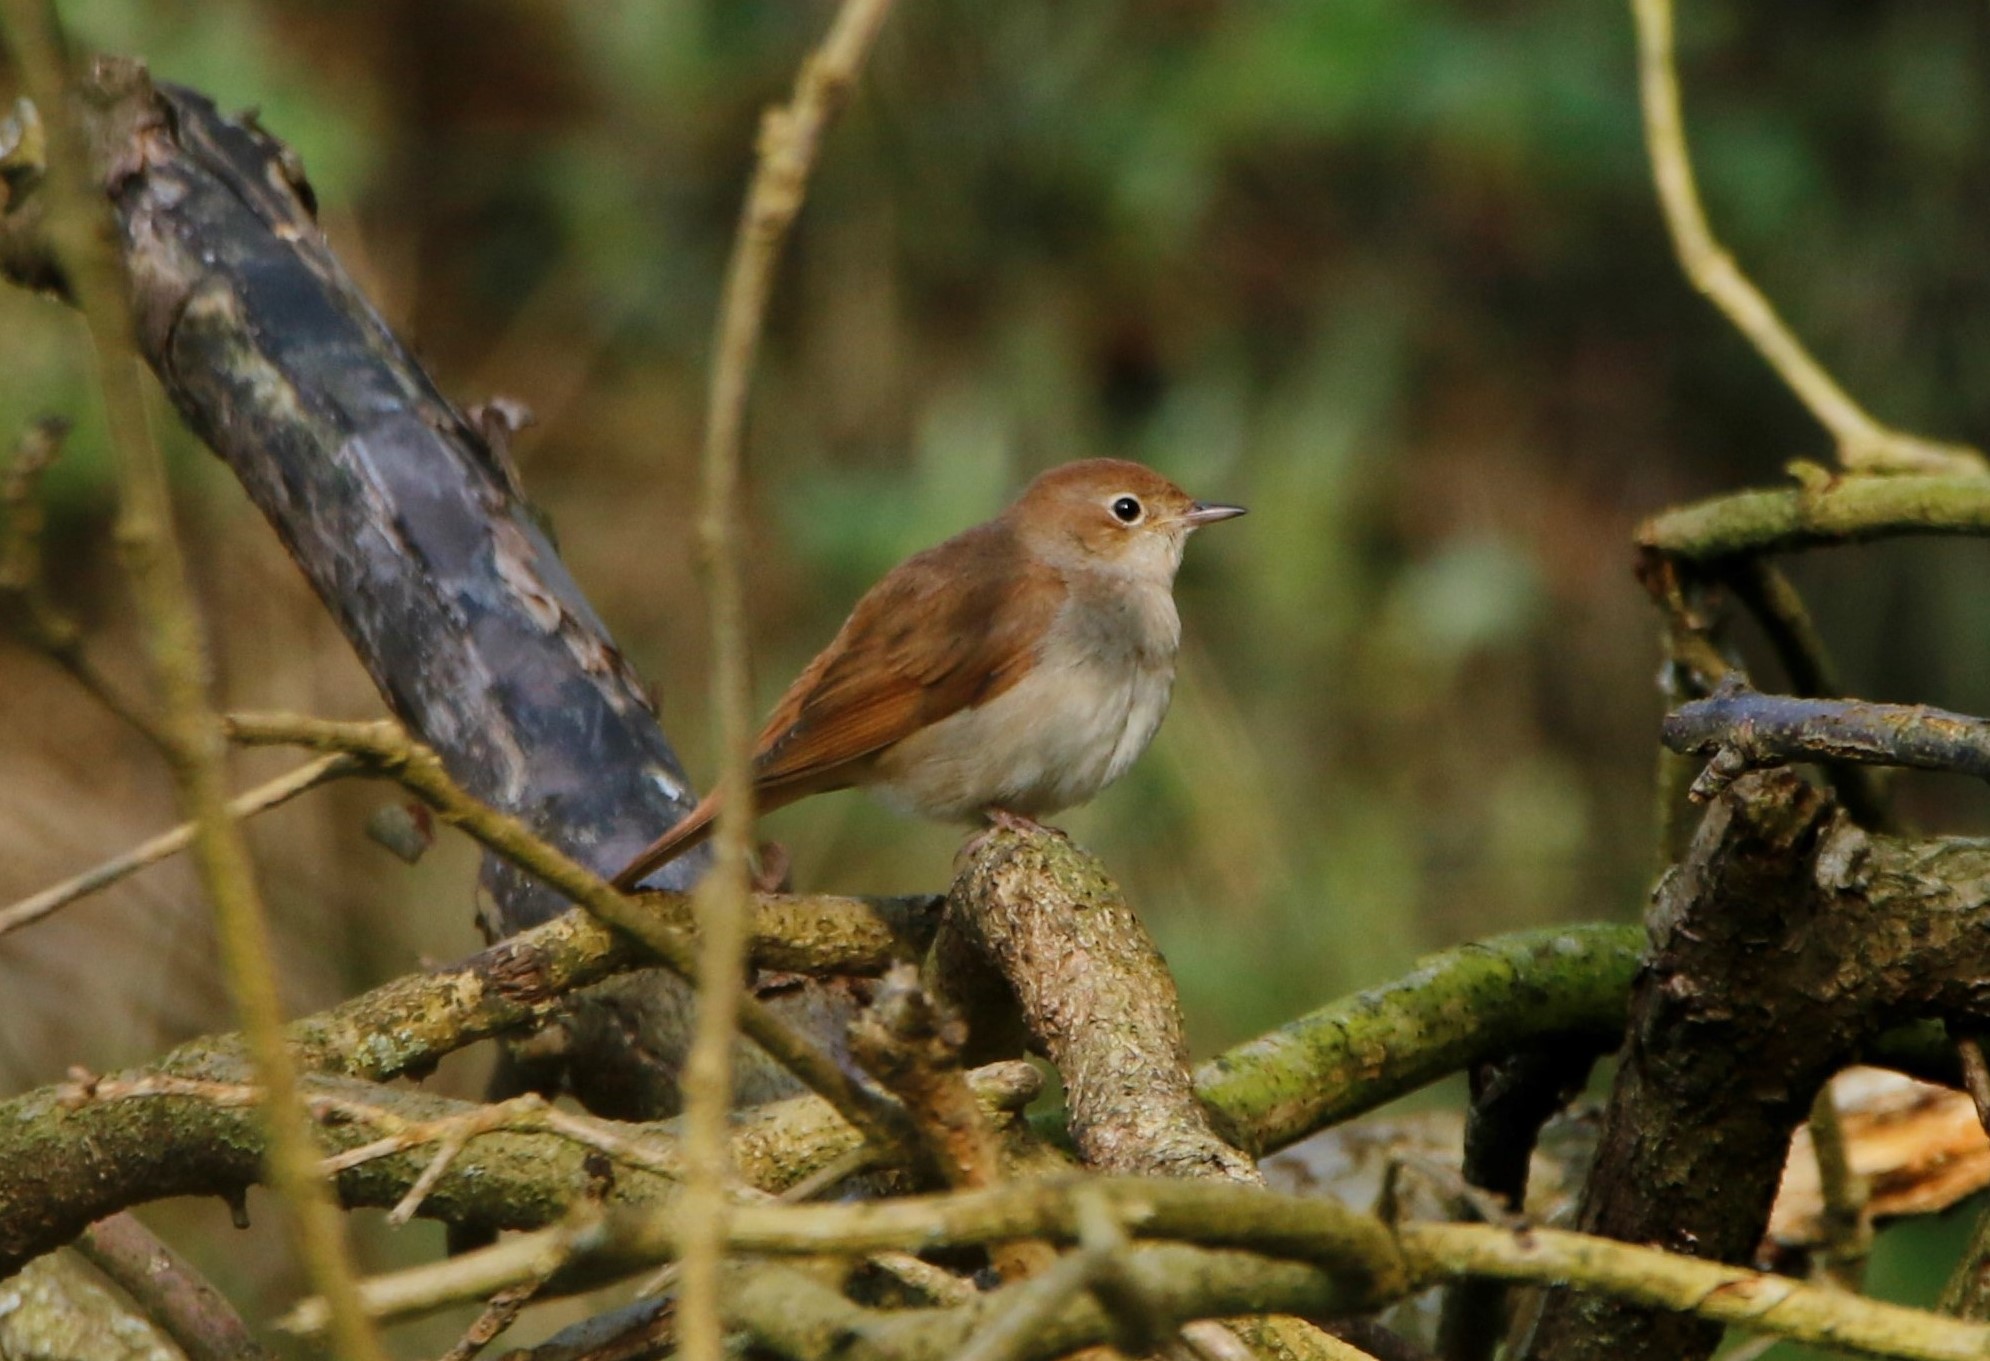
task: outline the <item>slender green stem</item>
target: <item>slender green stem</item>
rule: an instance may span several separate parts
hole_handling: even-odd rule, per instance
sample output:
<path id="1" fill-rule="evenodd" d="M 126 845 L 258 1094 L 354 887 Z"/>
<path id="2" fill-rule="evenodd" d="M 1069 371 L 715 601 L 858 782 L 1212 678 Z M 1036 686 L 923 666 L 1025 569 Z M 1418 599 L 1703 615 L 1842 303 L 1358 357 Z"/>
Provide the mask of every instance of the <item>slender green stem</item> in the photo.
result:
<path id="1" fill-rule="evenodd" d="M 284 1042 L 272 940 L 241 828 L 227 810 L 226 741 L 209 697 L 209 662 L 175 529 L 164 463 L 151 434 L 132 336 L 127 281 L 110 243 L 114 229 L 103 199 L 88 177 L 89 152 L 72 112 L 67 64 L 51 12 L 38 0 L 5 0 L 4 14 L 23 84 L 41 112 L 51 145 L 47 181 L 50 234 L 91 336 L 120 489 L 118 537 L 162 703 L 157 726 L 183 811 L 194 825 L 193 853 L 214 911 L 224 972 L 266 1099 L 270 1169 L 293 1243 L 312 1282 L 331 1304 L 334 1346 L 342 1361 L 380 1361 L 384 1353 L 361 1309 L 336 1207 L 322 1179 L 291 1056 Z"/>
<path id="2" fill-rule="evenodd" d="M 685 1073 L 687 1181 L 684 1210 L 687 1231 L 679 1315 L 682 1350 L 688 1361 L 721 1361 L 724 1346 L 717 1291 L 726 1212 L 726 1124 L 733 1088 L 732 1058 L 743 993 L 753 818 L 751 761 L 752 719 L 740 549 L 739 479 L 747 405 L 774 274 L 789 230 L 800 210 L 825 129 L 855 78 L 889 9 L 891 0 L 844 0 L 820 48 L 804 62 L 791 103 L 766 113 L 761 128 L 758 163 L 736 233 L 719 320 L 703 457 L 702 543 L 706 557 L 714 651 L 711 691 L 720 764 L 713 863 L 697 895 L 700 944 L 696 1017 Z"/>

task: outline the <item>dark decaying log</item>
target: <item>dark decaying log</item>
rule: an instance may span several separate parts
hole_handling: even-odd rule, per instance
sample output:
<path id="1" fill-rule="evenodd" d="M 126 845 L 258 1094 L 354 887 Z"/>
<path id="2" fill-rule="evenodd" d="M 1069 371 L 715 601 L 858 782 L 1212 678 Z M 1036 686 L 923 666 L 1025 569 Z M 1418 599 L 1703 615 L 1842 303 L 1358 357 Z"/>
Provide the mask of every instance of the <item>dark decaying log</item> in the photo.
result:
<path id="1" fill-rule="evenodd" d="M 648 698 L 521 498 L 502 452 L 437 388 L 340 265 L 316 225 L 311 194 L 293 155 L 248 118 L 227 118 L 198 93 L 151 82 L 136 62 L 101 60 L 88 85 L 90 124 L 133 285 L 137 345 L 188 424 L 233 470 L 333 614 L 396 716 L 441 756 L 455 780 L 601 872 L 611 873 L 691 805 L 691 792 Z M 595 988 L 568 1013 L 570 1074 L 580 1096 L 601 1113 L 650 1118 L 673 1110 L 688 991 L 657 971 Z M 488 935 L 501 936 L 556 916 L 565 903 L 495 860 L 486 860 L 481 916 Z M 55 277 L 39 244 L 33 195 L 0 221 L 0 264 L 19 282 L 46 283 Z M 790 991 L 779 1004 L 840 1034 L 843 997 L 836 988 Z M 793 1089 L 771 1065 L 749 1063 L 740 1089 L 747 1100 Z M 691 855 L 656 876 L 657 886 L 686 887 L 705 862 Z"/>

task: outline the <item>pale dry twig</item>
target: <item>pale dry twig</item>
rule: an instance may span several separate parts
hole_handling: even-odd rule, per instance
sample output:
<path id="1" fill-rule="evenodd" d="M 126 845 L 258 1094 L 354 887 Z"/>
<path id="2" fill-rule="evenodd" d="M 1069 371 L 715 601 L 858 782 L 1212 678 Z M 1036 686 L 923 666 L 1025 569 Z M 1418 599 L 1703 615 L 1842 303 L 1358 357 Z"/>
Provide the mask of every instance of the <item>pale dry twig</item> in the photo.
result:
<path id="1" fill-rule="evenodd" d="M 1695 181 L 1688 152 L 1674 52 L 1674 0 L 1632 0 L 1640 47 L 1640 86 L 1646 135 L 1661 205 L 1681 266 L 1693 285 L 1710 299 L 1772 367 L 1837 442 L 1839 460 L 1849 472 L 1972 474 L 1986 471 L 1982 455 L 1968 446 L 1917 437 L 1881 424 L 1852 399 L 1794 335 L 1772 305 L 1712 233 Z"/>

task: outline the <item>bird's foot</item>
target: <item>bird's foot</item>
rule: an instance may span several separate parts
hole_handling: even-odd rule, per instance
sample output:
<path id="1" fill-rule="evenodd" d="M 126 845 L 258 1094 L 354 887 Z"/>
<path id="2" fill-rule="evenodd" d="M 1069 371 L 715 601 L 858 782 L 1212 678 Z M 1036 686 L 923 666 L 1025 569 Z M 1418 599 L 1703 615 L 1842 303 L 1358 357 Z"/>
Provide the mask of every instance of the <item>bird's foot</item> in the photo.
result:
<path id="1" fill-rule="evenodd" d="M 1026 834 L 1045 834 L 1061 838 L 1066 838 L 1061 830 L 1039 822 L 1032 818 L 997 806 L 986 811 L 993 830 L 997 829 Z"/>
<path id="2" fill-rule="evenodd" d="M 991 837 L 999 831 L 1007 831 L 1026 836 L 1040 834 L 1068 840 L 1068 835 L 1061 830 L 1005 808 L 993 807 L 985 811 L 989 826 L 974 834 L 962 847 L 958 857 L 970 860 L 983 849 Z"/>

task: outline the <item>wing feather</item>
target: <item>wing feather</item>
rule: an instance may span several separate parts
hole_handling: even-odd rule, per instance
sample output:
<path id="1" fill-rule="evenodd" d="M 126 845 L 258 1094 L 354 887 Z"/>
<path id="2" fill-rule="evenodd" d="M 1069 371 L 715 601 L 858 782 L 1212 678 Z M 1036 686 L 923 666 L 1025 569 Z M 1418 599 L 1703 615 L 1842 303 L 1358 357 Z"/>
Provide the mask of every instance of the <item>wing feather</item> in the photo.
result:
<path id="1" fill-rule="evenodd" d="M 1063 585 L 1054 570 L 1032 561 L 1003 520 L 972 529 L 901 564 L 861 599 L 832 643 L 807 667 L 776 706 L 756 744 L 756 787 L 770 807 L 794 797 L 859 782 L 865 762 L 892 744 L 952 714 L 988 701 L 1014 685 L 1032 666 L 1040 642 L 1063 599 Z"/>

